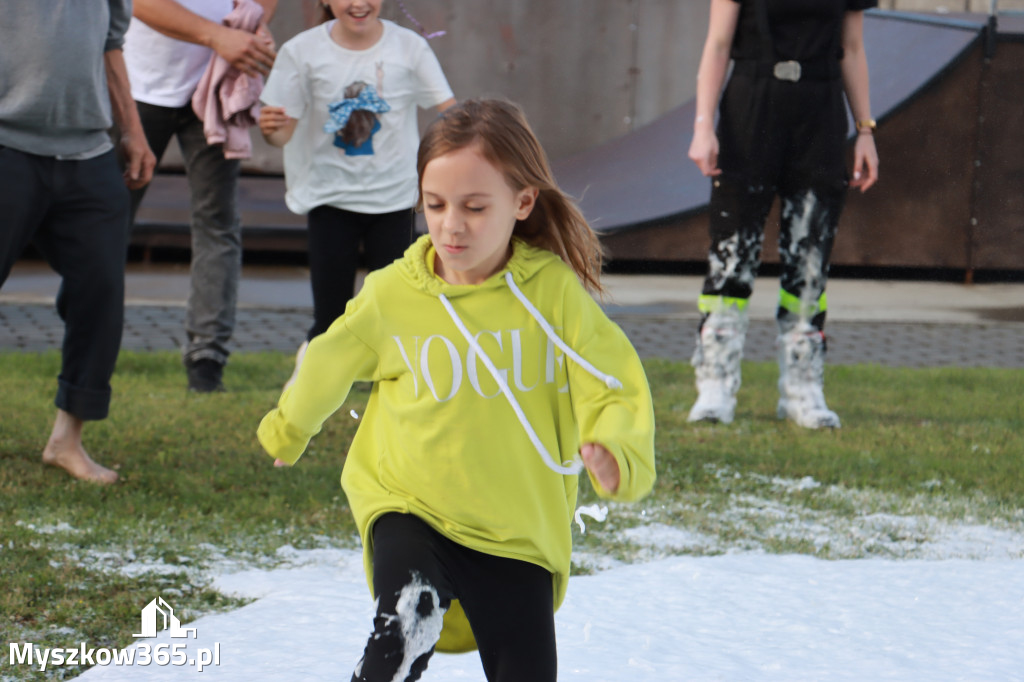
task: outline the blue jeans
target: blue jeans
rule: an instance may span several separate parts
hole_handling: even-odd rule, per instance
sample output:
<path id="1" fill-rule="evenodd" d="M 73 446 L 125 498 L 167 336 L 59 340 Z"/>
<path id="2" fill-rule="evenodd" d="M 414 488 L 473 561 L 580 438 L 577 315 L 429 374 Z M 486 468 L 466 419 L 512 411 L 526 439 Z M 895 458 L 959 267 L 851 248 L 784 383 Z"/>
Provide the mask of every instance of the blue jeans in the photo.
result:
<path id="1" fill-rule="evenodd" d="M 227 345 L 234 329 L 242 256 L 241 229 L 237 197 L 240 161 L 224 159 L 222 147 L 207 145 L 202 125 L 189 104 L 177 109 L 136 102 L 149 145 L 159 160 L 163 156 L 172 136 L 177 136 L 183 159 L 190 192 L 192 252 L 190 286 L 185 322 L 187 342 L 183 350 L 183 359 L 187 364 L 204 358 L 224 364 L 230 354 Z M 145 192 L 144 188 L 132 192 L 132 223 Z"/>

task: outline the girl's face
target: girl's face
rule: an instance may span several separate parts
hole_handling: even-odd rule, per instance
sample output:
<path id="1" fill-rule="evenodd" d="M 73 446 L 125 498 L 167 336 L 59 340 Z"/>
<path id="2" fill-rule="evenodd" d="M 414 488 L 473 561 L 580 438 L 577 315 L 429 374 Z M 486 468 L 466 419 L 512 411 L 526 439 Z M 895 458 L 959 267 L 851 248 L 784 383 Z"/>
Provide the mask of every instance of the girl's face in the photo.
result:
<path id="1" fill-rule="evenodd" d="M 329 7 L 337 20 L 336 27 L 347 42 L 359 44 L 360 42 L 371 41 L 375 42 L 378 37 L 381 26 L 379 16 L 382 0 L 324 0 L 324 4 Z"/>
<path id="2" fill-rule="evenodd" d="M 435 273 L 450 284 L 479 284 L 504 267 L 511 254 L 510 240 L 517 220 L 525 219 L 534 207 L 538 191 L 532 187 L 517 191 L 510 186 L 501 171 L 484 158 L 477 143 L 435 158 L 424 166 L 421 188 L 425 216 L 430 236 L 437 254 L 434 265 Z"/>

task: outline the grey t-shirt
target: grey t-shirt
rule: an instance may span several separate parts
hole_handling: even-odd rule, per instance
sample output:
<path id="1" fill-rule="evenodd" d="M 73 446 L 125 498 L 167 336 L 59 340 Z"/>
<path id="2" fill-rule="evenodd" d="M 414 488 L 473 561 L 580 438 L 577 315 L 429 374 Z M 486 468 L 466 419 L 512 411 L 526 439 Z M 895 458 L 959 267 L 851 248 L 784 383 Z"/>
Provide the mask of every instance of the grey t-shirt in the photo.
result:
<path id="1" fill-rule="evenodd" d="M 75 0 L 68 2 L 45 2 L 18 0 L 0 0 L 0 16 L 6 17 L 0 24 L 0 145 L 37 155 L 67 158 L 84 158 L 106 152 L 112 145 L 107 132 L 112 123 L 104 60 L 104 52 L 121 48 L 131 16 L 131 0 Z"/>

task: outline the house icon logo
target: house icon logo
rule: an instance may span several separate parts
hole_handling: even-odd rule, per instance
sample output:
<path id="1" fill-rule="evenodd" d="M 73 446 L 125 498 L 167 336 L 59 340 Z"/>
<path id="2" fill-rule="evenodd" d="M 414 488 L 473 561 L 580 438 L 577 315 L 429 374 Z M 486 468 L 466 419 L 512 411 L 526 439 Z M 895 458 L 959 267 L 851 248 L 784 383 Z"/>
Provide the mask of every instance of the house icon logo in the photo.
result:
<path id="1" fill-rule="evenodd" d="M 169 630 L 170 638 L 188 638 L 190 632 L 193 639 L 197 637 L 197 628 L 182 628 L 179 619 L 174 614 L 173 608 L 161 597 L 157 597 L 141 610 L 141 626 L 142 632 L 138 634 L 133 634 L 133 637 L 156 637 L 158 630 Z M 161 618 L 162 626 L 158 628 L 158 613 Z"/>

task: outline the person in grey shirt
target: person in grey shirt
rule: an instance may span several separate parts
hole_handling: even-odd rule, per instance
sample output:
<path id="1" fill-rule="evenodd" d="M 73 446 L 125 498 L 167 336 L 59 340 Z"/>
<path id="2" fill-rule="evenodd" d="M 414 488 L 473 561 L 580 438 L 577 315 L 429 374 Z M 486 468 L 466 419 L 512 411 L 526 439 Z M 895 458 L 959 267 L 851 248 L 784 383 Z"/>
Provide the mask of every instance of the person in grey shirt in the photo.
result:
<path id="1" fill-rule="evenodd" d="M 107 417 L 111 398 L 110 382 L 120 346 L 123 323 L 125 258 L 129 232 L 129 190 L 149 183 L 155 163 L 132 99 L 121 47 L 131 14 L 131 0 L 78 0 L 58 3 L 0 0 L 0 15 L 9 18 L 0 23 L 0 216 L 0 286 L 26 247 L 31 243 L 62 278 L 55 305 L 66 327 L 56 397 L 57 417 L 41 458 L 44 463 L 63 468 L 74 477 L 101 483 L 115 483 L 119 474 L 93 460 L 83 446 L 83 422 Z M 116 147 L 108 131 L 115 122 L 121 134 Z"/>

